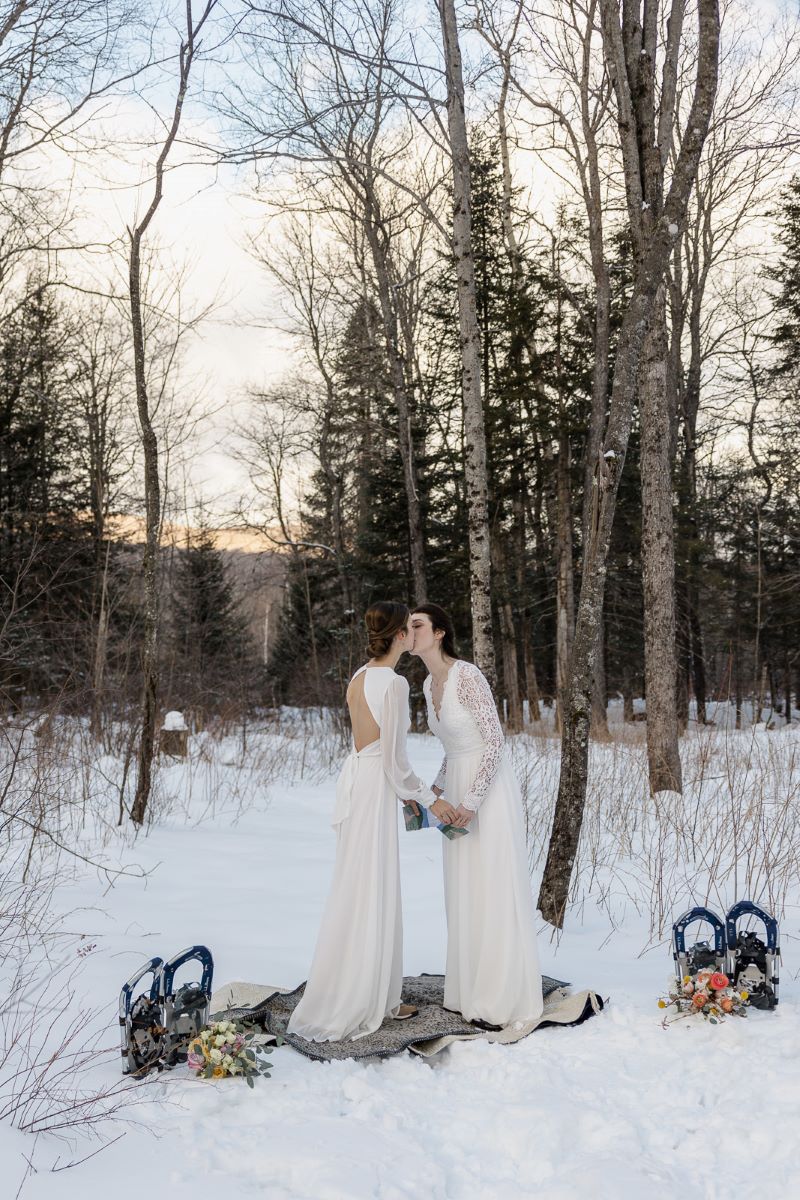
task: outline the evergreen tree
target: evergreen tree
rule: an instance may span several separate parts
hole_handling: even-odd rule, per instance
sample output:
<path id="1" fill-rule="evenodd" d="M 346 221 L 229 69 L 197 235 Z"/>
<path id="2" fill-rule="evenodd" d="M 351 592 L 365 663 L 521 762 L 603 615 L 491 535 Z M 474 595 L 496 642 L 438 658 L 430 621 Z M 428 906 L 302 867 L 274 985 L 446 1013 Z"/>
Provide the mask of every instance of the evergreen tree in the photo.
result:
<path id="1" fill-rule="evenodd" d="M 3 686 L 18 694 L 22 688 L 44 695 L 68 687 L 80 687 L 86 679 L 87 629 L 91 608 L 93 557 L 88 519 L 88 486 L 76 455 L 76 440 L 81 433 L 70 385 L 69 324 L 45 285 L 30 289 L 28 298 L 0 335 L 0 578 L 4 596 L 5 630 L 0 659 Z"/>
<path id="2" fill-rule="evenodd" d="M 171 689 L 175 698 L 172 702 L 181 707 L 188 704 L 214 708 L 231 697 L 234 690 L 240 697 L 242 684 L 249 675 L 248 662 L 252 661 L 253 649 L 248 643 L 245 624 L 240 612 L 234 587 L 227 571 L 223 554 L 216 546 L 214 534 L 203 526 L 179 553 L 173 594 L 171 620 L 173 635 L 174 670 Z"/>

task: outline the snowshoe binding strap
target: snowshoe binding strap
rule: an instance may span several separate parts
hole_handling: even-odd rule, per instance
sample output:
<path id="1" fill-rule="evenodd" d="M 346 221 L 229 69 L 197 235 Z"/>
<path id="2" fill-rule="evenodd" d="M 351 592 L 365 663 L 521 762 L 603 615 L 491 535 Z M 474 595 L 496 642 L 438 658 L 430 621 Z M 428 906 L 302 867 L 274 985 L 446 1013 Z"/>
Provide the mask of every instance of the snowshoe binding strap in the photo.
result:
<path id="1" fill-rule="evenodd" d="M 205 946 L 193 946 L 182 951 L 163 965 L 159 974 L 160 990 L 160 1001 L 165 1029 L 164 1065 L 169 1068 L 187 1060 L 188 1046 L 208 1022 L 213 974 L 213 960 L 210 952 Z M 175 989 L 174 980 L 179 967 L 196 960 L 203 968 L 200 982 L 186 983 Z"/>
<path id="2" fill-rule="evenodd" d="M 685 913 L 673 924 L 673 955 L 677 979 L 696 975 L 699 970 L 706 969 L 724 971 L 726 966 L 726 947 L 725 926 L 720 918 L 708 908 L 697 906 Z M 696 942 L 687 952 L 685 935 L 687 927 L 694 922 L 702 922 L 711 926 L 713 931 L 713 949 L 708 941 Z"/>
<path id="3" fill-rule="evenodd" d="M 120 993 L 119 1006 L 119 1021 L 121 1038 L 122 1074 L 144 1075 L 153 1069 L 160 1069 L 160 1060 L 163 1053 L 165 1032 L 159 996 L 161 958 L 155 957 L 144 964 L 123 986 Z M 150 988 L 134 998 L 134 991 L 141 979 L 149 974 L 153 976 Z"/>
<path id="4" fill-rule="evenodd" d="M 778 922 L 750 900 L 738 901 L 729 911 L 726 920 L 726 930 L 728 954 L 728 973 L 735 988 L 747 990 L 751 1007 L 771 1011 L 778 1005 L 778 990 L 779 986 L 778 961 L 780 955 Z M 755 931 L 739 931 L 738 924 L 743 916 L 753 916 L 765 926 L 765 941 L 758 937 Z"/>

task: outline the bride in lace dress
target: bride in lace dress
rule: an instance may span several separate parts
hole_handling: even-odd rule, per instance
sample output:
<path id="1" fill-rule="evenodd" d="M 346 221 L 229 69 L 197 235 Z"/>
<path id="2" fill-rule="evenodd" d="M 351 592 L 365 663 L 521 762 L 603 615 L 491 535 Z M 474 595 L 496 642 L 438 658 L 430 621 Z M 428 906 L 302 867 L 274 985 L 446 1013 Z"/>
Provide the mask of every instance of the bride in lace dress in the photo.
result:
<path id="1" fill-rule="evenodd" d="M 533 902 L 527 861 L 522 801 L 490 688 L 479 668 L 456 657 L 452 624 L 446 612 L 437 605 L 423 604 L 412 613 L 413 653 L 422 658 L 429 671 L 424 686 L 430 730 L 442 741 L 446 753 L 432 790 L 456 807 L 455 823 L 468 828 L 468 836 L 443 841 L 448 941 L 444 1007 L 463 1013 L 464 1017 L 500 1027 L 540 1017 L 543 1004 Z"/>
<path id="2" fill-rule="evenodd" d="M 450 821 L 454 815 L 452 808 L 412 772 L 407 758 L 406 737 L 409 725 L 409 685 L 394 669 L 401 655 L 412 648 L 408 608 L 390 601 L 373 604 L 366 614 L 370 660 L 355 673 L 346 691 L 354 741 L 338 780 L 333 824 L 338 836 L 333 878 L 305 991 L 288 1024 L 289 1031 L 314 1042 L 356 1039 L 377 1030 L 387 1015 L 401 1017 L 410 1015 L 400 1003 L 402 982 L 402 930 L 398 838 L 398 800 L 416 802 L 432 809 L 439 820 Z"/>

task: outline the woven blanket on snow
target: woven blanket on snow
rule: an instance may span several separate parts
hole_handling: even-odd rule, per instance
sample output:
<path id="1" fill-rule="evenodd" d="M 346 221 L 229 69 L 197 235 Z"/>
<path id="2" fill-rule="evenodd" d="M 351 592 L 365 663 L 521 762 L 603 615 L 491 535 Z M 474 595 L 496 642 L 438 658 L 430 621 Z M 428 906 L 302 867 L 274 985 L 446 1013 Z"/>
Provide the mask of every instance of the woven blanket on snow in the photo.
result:
<path id="1" fill-rule="evenodd" d="M 215 991 L 210 1002 L 213 1019 L 229 1019 L 260 1028 L 267 1043 L 280 1035 L 286 1043 L 309 1058 L 317 1060 L 364 1059 L 386 1057 L 409 1050 L 426 1057 L 437 1054 L 454 1041 L 480 1038 L 505 1043 L 515 1042 L 544 1027 L 579 1024 L 601 1010 L 604 1002 L 595 992 L 568 993 L 568 984 L 543 975 L 544 1011 L 538 1020 L 514 1025 L 497 1031 L 485 1030 L 443 1007 L 444 977 L 439 974 L 404 978 L 401 1001 L 419 1008 L 418 1016 L 402 1021 L 387 1019 L 374 1033 L 355 1040 L 319 1043 L 311 1042 L 285 1031 L 291 1014 L 303 994 L 305 983 L 291 991 L 242 982 L 231 983 Z"/>

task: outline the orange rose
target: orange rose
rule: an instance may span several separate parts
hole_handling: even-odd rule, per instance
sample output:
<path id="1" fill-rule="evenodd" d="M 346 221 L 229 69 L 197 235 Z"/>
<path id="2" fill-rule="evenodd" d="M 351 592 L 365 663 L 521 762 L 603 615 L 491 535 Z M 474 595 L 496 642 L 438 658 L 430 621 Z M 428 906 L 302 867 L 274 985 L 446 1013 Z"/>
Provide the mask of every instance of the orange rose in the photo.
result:
<path id="1" fill-rule="evenodd" d="M 703 991 L 700 991 L 695 994 L 693 998 L 693 1003 L 698 1009 L 702 1009 L 709 1000 L 709 994 Z"/>
<path id="2" fill-rule="evenodd" d="M 721 999 L 720 1006 L 724 1012 L 729 1013 L 733 1010 L 733 1001 L 730 997 L 726 997 Z"/>
<path id="3" fill-rule="evenodd" d="M 716 972 L 711 976 L 710 985 L 714 990 L 718 991 L 728 986 L 729 984 L 729 979 L 724 973 Z"/>

